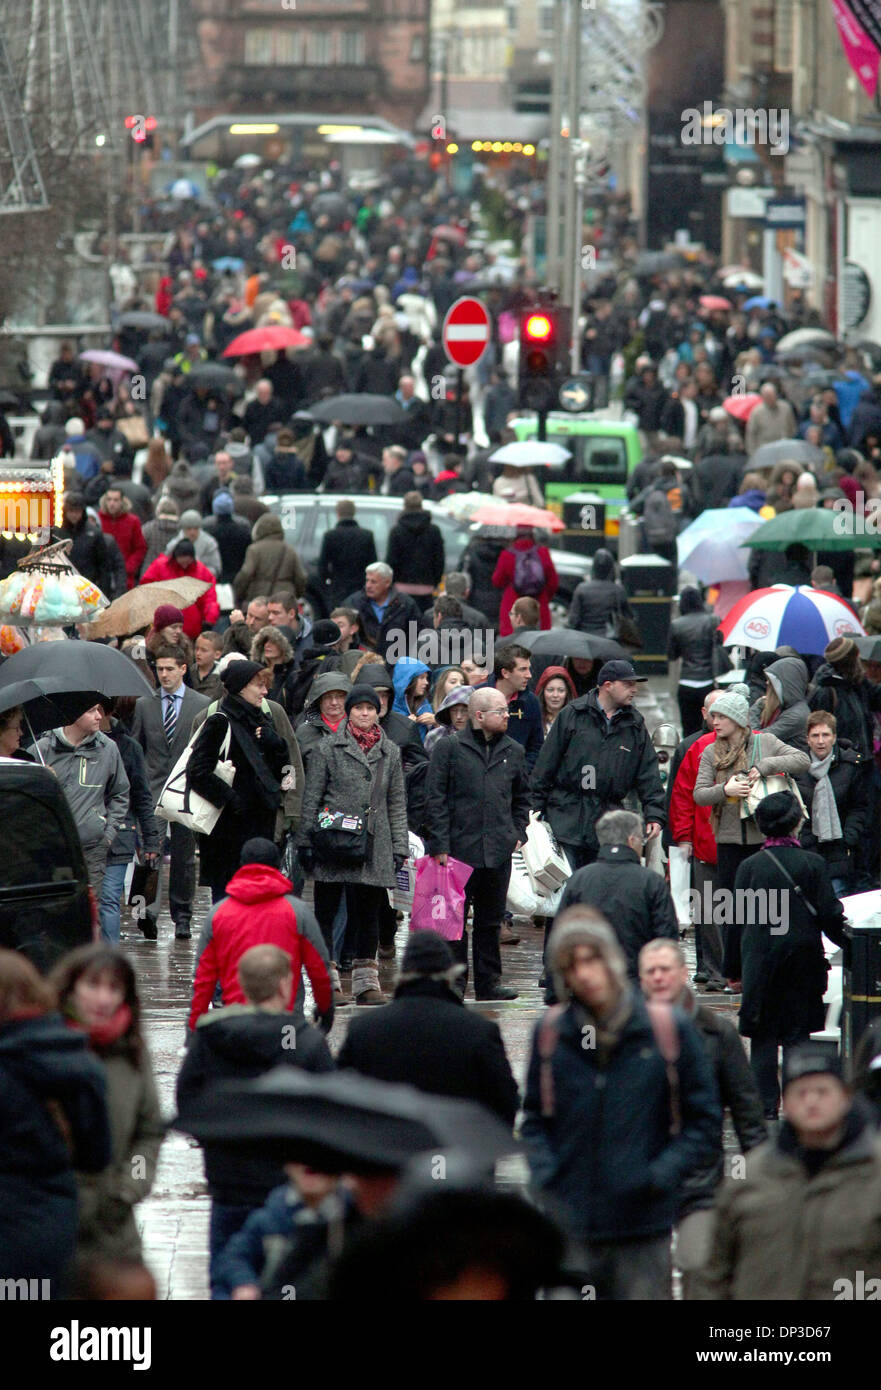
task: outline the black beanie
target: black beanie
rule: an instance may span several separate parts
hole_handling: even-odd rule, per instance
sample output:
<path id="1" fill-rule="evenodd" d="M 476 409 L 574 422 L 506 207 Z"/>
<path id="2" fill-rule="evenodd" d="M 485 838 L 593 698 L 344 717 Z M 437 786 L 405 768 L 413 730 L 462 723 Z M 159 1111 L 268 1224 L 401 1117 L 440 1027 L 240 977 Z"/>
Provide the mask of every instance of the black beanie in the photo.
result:
<path id="1" fill-rule="evenodd" d="M 188 555 L 195 560 L 195 548 L 193 542 L 187 538 L 182 538 L 176 542 L 171 553 L 172 558 L 176 559 L 183 555 Z"/>
<path id="2" fill-rule="evenodd" d="M 327 619 L 323 619 L 316 622 L 313 626 L 311 634 L 314 646 L 330 646 L 339 641 L 342 635 L 341 631 L 336 623 Z"/>
<path id="3" fill-rule="evenodd" d="M 243 867 L 252 864 L 259 864 L 278 869 L 281 863 L 281 853 L 277 846 L 269 839 L 260 837 L 254 837 L 245 842 L 242 847 L 239 864 Z"/>
<path id="4" fill-rule="evenodd" d="M 427 975 L 442 974 L 450 970 L 454 964 L 454 958 L 450 947 L 446 940 L 437 933 L 430 930 L 421 930 L 412 933 L 407 941 L 400 967 L 402 975 Z"/>
<path id="5" fill-rule="evenodd" d="M 348 695 L 345 702 L 345 709 L 347 716 L 355 704 L 362 703 L 370 703 L 379 714 L 381 710 L 381 702 L 375 689 L 365 684 L 359 684 L 354 686 Z"/>
<path id="6" fill-rule="evenodd" d="M 764 797 L 757 805 L 755 815 L 758 828 L 767 839 L 792 834 L 802 819 L 801 809 L 794 795 L 788 791 L 780 791 Z"/>
<path id="7" fill-rule="evenodd" d="M 237 695 L 265 668 L 258 663 L 248 660 L 238 660 L 230 662 L 221 674 L 221 681 L 230 695 Z"/>

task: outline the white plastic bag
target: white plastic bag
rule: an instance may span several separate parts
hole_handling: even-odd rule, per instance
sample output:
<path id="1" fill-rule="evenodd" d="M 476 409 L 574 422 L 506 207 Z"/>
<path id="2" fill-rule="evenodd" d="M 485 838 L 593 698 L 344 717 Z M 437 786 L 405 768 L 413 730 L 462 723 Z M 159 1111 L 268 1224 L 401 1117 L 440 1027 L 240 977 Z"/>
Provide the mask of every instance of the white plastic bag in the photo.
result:
<path id="1" fill-rule="evenodd" d="M 396 875 L 395 888 L 387 890 L 390 904 L 394 911 L 411 912 L 415 883 L 416 861 L 425 856 L 425 848 L 422 840 L 412 832 L 408 832 L 409 849 L 408 858 Z"/>
<path id="2" fill-rule="evenodd" d="M 566 857 L 560 849 L 549 825 L 533 812 L 530 816 L 526 840 L 522 852 L 526 869 L 536 894 L 554 893 L 567 882 L 571 872 Z"/>
<path id="3" fill-rule="evenodd" d="M 670 883 L 670 890 L 680 927 L 690 925 L 691 919 L 689 897 L 691 870 L 690 853 L 675 845 L 670 845 L 668 852 Z"/>
<path id="4" fill-rule="evenodd" d="M 187 745 L 174 767 L 162 790 L 154 813 L 165 821 L 180 823 L 195 833 L 210 834 L 217 824 L 223 809 L 216 806 L 194 790 L 187 788 L 187 768 L 193 748 L 204 727 L 200 726 Z M 231 724 L 221 745 L 214 773 L 231 787 L 235 777 L 235 765 L 229 757 L 231 741 Z"/>
<path id="5" fill-rule="evenodd" d="M 521 852 L 515 852 L 512 856 L 512 864 L 506 904 L 507 910 L 515 916 L 531 917 L 537 914 L 539 900 L 533 887 Z"/>

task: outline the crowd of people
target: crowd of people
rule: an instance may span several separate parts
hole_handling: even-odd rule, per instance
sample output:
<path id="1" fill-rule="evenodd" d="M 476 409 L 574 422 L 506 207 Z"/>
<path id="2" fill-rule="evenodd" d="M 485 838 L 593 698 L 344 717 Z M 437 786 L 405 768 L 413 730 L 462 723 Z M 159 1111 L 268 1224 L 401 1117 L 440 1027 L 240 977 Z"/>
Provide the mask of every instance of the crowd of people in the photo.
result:
<path id="1" fill-rule="evenodd" d="M 834 1281 L 879 1269 L 879 1030 L 862 1038 L 853 1076 L 812 1035 L 823 1028 L 829 942 L 846 948 L 843 895 L 878 888 L 881 865 L 881 670 L 844 634 L 818 652 L 753 652 L 742 684 L 728 682 L 709 586 L 683 583 L 670 637 L 682 722 L 663 754 L 637 705 L 639 624 L 610 550 L 597 550 L 565 616 L 586 654 L 530 650 L 537 633 L 556 633 L 558 577 L 541 529 L 477 530 L 455 571 L 425 503 L 477 487 L 504 502 L 542 505 L 541 479 L 529 470 L 494 468 L 488 454 L 514 437 L 511 347 L 532 277 L 489 283 L 494 337 L 458 404 L 437 333 L 446 309 L 494 260 L 469 244 L 467 207 L 407 180 L 350 201 L 320 180 L 219 179 L 214 216 L 181 215 L 153 301 L 133 292 L 113 341 L 139 368 L 121 380 L 61 349 L 33 456 L 65 458 L 64 538 L 76 567 L 114 600 L 149 582 L 204 581 L 194 603 L 163 603 L 120 646 L 153 688 L 137 699 L 105 698 L 25 748 L 21 707 L 0 714 L 0 752 L 53 768 L 77 821 L 102 939 L 63 957 L 45 979 L 18 953 L 0 951 L 0 1272 L 51 1280 L 54 1296 L 98 1297 L 108 1278 L 151 1297 L 133 1212 L 152 1187 L 163 1128 L 136 977 L 122 935 L 124 879 L 132 861 L 158 873 L 134 929 L 157 941 L 163 893 L 177 941 L 200 935 L 177 1092 L 178 1126 L 201 1137 L 204 1108 L 237 1084 L 244 1109 L 260 1083 L 331 1105 L 336 1074 L 369 1080 L 481 1105 L 508 1138 L 517 1118 L 530 1173 L 530 1198 L 486 1188 L 486 1163 L 441 1194 L 416 1182 L 401 1148 L 338 1148 L 255 1128 L 248 1144 L 202 1138 L 211 1210 L 208 1269 L 214 1299 L 363 1297 L 365 1269 L 386 1297 L 531 1298 L 540 1290 L 620 1300 L 672 1298 L 674 1258 L 686 1299 L 835 1298 Z M 647 550 L 676 559 L 676 536 L 704 509 L 739 505 L 767 514 L 847 500 L 868 515 L 880 494 L 881 409 L 863 360 L 847 354 L 838 371 L 801 362 L 790 378 L 774 360 L 777 339 L 811 315 L 731 292 L 731 310 L 703 309 L 700 297 L 721 286 L 713 258 L 641 278 L 624 241 L 618 273 L 593 283 L 584 302 L 583 358 L 600 397 L 618 390 L 647 447 L 626 488 Z M 497 1024 L 464 1004 L 513 1002 L 503 950 L 519 941 L 511 869 L 539 820 L 566 866 L 566 885 L 536 923 L 544 928 L 544 1012 L 534 1031 L 521 1095 Z M 379 963 L 398 959 L 396 893 L 416 860 L 467 871 L 459 935 L 412 932 L 389 999 Z M 328 617 L 304 612 L 308 571 L 264 495 L 339 493 L 315 568 Z M 811 584 L 860 606 L 853 551 L 816 556 L 790 546 L 785 569 L 757 550 L 749 581 Z M 342 392 L 386 396 L 401 408 L 396 425 L 317 428 L 308 410 Z M 697 911 L 684 922 L 665 871 L 675 847 L 700 898 L 785 902 L 787 918 Z M 271 324 L 297 329 L 307 344 L 229 369 L 218 360 L 238 333 Z M 161 816 L 164 787 L 189 746 L 185 788 L 214 812 L 206 831 Z M 360 494 L 401 499 L 383 557 L 358 514 Z M 458 644 L 461 660 L 423 659 L 400 644 L 412 632 Z M 762 469 L 760 448 L 799 438 L 809 454 Z M 747 1164 L 726 1180 L 725 1110 Z M 155 310 L 164 323 L 146 332 L 125 326 L 125 312 Z M 326 1039 L 342 1009 L 354 1016 L 335 1056 Z M 208 918 L 194 923 L 197 876 L 212 900 Z M 760 388 L 743 418 L 721 402 Z M 738 1033 L 712 996 L 740 1004 Z M 22 551 L 3 540 L 4 575 Z M 680 942 L 694 932 L 695 974 Z"/>

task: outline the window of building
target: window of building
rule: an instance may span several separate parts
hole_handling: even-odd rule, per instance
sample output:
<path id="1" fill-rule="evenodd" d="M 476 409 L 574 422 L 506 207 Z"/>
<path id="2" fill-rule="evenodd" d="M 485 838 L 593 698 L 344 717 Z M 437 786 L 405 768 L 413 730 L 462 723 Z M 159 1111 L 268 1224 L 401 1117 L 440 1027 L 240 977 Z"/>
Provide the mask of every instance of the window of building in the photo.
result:
<path id="1" fill-rule="evenodd" d="M 791 73 L 793 69 L 794 13 L 794 0 L 775 0 L 774 11 L 774 70 L 783 73 Z"/>
<path id="2" fill-rule="evenodd" d="M 292 28 L 290 31 L 283 31 L 275 34 L 275 61 L 280 65 L 295 65 L 303 62 L 303 33 Z"/>
<path id="3" fill-rule="evenodd" d="M 340 37 L 340 63 L 351 65 L 363 65 L 365 61 L 365 39 L 362 31 L 344 31 Z"/>
<path id="4" fill-rule="evenodd" d="M 273 31 L 267 28 L 249 30 L 245 31 L 245 63 L 251 65 L 270 65 L 273 61 Z"/>
<path id="5" fill-rule="evenodd" d="M 554 20 L 555 0 L 541 0 L 537 7 L 538 13 L 538 32 L 542 35 L 549 35 L 554 33 Z"/>
<path id="6" fill-rule="evenodd" d="M 318 65 L 329 65 L 332 61 L 332 34 L 327 31 L 318 31 L 310 34 L 310 41 L 309 62 Z"/>

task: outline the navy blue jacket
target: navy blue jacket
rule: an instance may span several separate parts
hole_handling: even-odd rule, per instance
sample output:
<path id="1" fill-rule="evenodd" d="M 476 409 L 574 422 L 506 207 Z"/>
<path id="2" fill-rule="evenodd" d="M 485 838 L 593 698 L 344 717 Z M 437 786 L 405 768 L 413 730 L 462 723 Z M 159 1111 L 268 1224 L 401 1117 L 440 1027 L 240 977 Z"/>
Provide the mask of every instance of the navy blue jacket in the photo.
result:
<path id="1" fill-rule="evenodd" d="M 644 1000 L 633 990 L 633 1011 L 604 1068 L 597 1050 L 583 1047 L 582 1020 L 589 1017 L 577 1006 L 569 1005 L 558 1019 L 558 1041 L 551 1060 L 555 1099 L 553 1116 L 542 1117 L 537 1023 L 528 1070 L 522 1131 L 534 1184 L 559 1206 L 558 1214 L 576 1238 L 589 1241 L 614 1241 L 660 1237 L 672 1231 L 683 1178 L 714 1160 L 722 1117 L 716 1084 L 694 1025 L 677 1009 L 675 1013 L 680 1042 L 679 1071 L 682 1130 L 675 1138 L 670 1135 L 671 1109 L 665 1063 L 658 1050 Z"/>
<path id="2" fill-rule="evenodd" d="M 525 752 L 527 772 L 531 773 L 536 762 L 544 740 L 544 735 L 540 704 L 535 694 L 528 690 L 518 694 L 508 702 L 509 716 L 507 730 L 508 735 L 523 747 Z M 496 687 L 497 678 L 493 673 L 484 684 L 488 687 Z"/>

